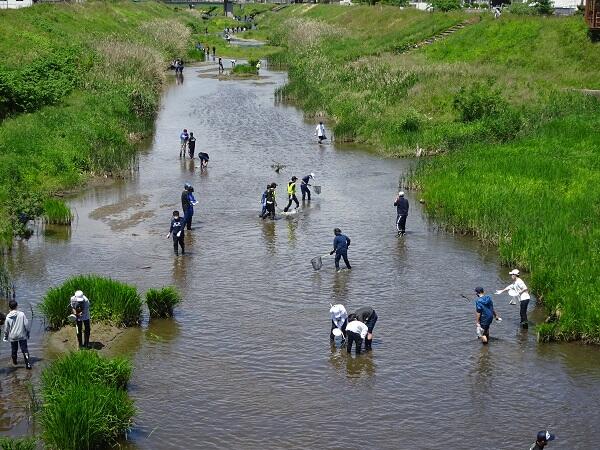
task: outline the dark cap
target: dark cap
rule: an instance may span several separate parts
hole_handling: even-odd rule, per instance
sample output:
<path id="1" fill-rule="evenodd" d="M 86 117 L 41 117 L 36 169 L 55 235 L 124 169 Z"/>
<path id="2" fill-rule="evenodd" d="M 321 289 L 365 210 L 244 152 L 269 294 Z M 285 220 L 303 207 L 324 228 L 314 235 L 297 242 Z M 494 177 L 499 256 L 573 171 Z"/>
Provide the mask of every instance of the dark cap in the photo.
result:
<path id="1" fill-rule="evenodd" d="M 296 181 L 297 179 L 297 177 L 296 176 L 292 176 L 291 179 L 292 181 Z"/>
<path id="2" fill-rule="evenodd" d="M 341 229 L 337 228 L 334 228 L 334 233 L 341 233 Z"/>
<path id="3" fill-rule="evenodd" d="M 537 441 L 542 442 L 546 442 L 555 440 L 555 435 L 546 430 L 542 430 L 544 431 L 539 431 L 537 435 Z"/>
<path id="4" fill-rule="evenodd" d="M 484 293 L 484 289 L 481 287 L 477 287 L 474 289 L 475 293 L 480 294 Z"/>

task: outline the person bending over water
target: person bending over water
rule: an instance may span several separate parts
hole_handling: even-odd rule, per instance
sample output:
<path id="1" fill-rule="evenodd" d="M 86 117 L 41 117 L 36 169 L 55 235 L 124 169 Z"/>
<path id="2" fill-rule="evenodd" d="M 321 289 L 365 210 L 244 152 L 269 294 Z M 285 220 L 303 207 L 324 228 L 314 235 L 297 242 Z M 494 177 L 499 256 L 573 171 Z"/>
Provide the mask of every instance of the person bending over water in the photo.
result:
<path id="1" fill-rule="evenodd" d="M 311 198 L 311 192 L 309 188 L 310 184 L 310 180 L 315 178 L 314 173 L 311 173 L 302 178 L 301 182 L 301 186 L 302 200 L 304 201 L 306 196 L 310 202 Z"/>

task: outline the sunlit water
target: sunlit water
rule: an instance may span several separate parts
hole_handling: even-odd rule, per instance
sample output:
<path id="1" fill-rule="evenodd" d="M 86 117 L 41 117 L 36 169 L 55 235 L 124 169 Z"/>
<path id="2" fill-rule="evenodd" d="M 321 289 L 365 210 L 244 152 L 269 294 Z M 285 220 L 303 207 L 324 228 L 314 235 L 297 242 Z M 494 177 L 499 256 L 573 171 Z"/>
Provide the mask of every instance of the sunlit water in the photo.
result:
<path id="1" fill-rule="evenodd" d="M 394 201 L 400 176 L 412 162 L 381 158 L 358 147 L 315 144 L 313 126 L 294 108 L 275 104 L 274 89 L 285 82 L 285 74 L 263 71 L 261 81 L 220 81 L 199 76 L 207 67 L 186 69 L 184 83 L 171 86 L 164 95 L 153 141 L 140 157 L 139 172 L 130 180 L 88 189 L 70 201 L 78 216 L 71 233 L 42 232 L 16 247 L 9 260 L 22 307 L 39 302 L 46 289 L 74 274 L 94 272 L 146 288 L 175 284 L 185 296 L 174 320 L 147 323 L 120 343 L 118 349 L 131 355 L 135 368 L 130 390 L 139 410 L 131 437 L 133 447 L 142 449 L 249 448 L 527 449 L 538 430 L 548 427 L 559 435 L 551 449 L 596 449 L 596 425 L 600 423 L 600 364 L 598 348 L 571 344 L 537 345 L 533 327 L 526 333 L 518 329 L 518 306 L 509 306 L 507 297 L 495 297 L 497 310 L 506 320 L 492 326 L 493 341 L 486 349 L 476 340 L 473 304 L 459 297 L 480 284 L 490 291 L 508 284 L 507 268 L 500 267 L 495 253 L 472 240 L 435 231 L 426 221 L 416 195 L 408 194 L 411 205 L 406 238 L 396 238 Z M 28 431 L 25 384 L 52 355 L 44 351 L 43 326 L 36 315 L 31 348 L 36 367 L 32 373 L 12 368 L 7 345 L 1 355 L 4 375 L 1 381 L 0 416 L 2 429 L 15 435 Z M 379 315 L 372 352 L 356 357 L 329 345 L 329 302 L 343 302 L 350 311 L 369 304 Z M 314 171 L 323 191 L 298 214 L 271 222 L 258 219 L 260 195 L 268 182 L 277 181 L 280 207 L 285 205 L 285 182 L 293 175 L 300 177 Z M 180 209 L 180 195 L 184 182 L 193 183 L 198 200 L 193 231 L 185 236 L 189 254 L 175 259 L 170 240 L 165 239 L 172 209 Z M 352 240 L 349 255 L 354 270 L 335 274 L 332 257 L 325 258 L 322 271 L 314 272 L 309 260 L 330 250 L 334 227 L 340 227 Z M 178 160 L 178 135 L 185 126 L 198 138 L 196 152 L 205 151 L 212 157 L 207 172 L 200 173 L 198 163 Z M 543 311 L 531 311 L 533 321 L 543 320 Z M 270 166 L 276 162 L 286 166 L 279 175 Z"/>

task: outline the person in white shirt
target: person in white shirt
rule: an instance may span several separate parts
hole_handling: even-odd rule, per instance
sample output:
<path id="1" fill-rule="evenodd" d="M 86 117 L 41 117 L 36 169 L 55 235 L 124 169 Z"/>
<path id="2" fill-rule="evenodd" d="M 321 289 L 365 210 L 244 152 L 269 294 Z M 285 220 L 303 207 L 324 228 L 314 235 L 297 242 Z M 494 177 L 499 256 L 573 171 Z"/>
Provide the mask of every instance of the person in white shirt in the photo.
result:
<path id="1" fill-rule="evenodd" d="M 343 339 L 347 338 L 346 337 L 346 330 L 348 314 L 345 308 L 342 304 L 336 304 L 331 306 L 330 310 L 331 322 L 330 340 L 334 341 L 335 337 L 332 331 L 337 328 L 341 330 Z"/>
<path id="2" fill-rule="evenodd" d="M 365 324 L 358 320 L 357 316 L 354 314 L 350 314 L 348 317 L 348 323 L 346 327 L 347 343 L 346 345 L 347 349 L 347 353 L 351 353 L 353 342 L 356 343 L 356 354 L 360 354 L 363 341 L 367 335 L 368 331 L 368 328 Z"/>
<path id="3" fill-rule="evenodd" d="M 323 140 L 326 140 L 327 138 L 325 134 L 325 129 L 323 123 L 324 122 L 318 122 L 320 123 L 316 126 L 315 135 L 318 139 L 318 143 L 321 144 Z"/>
<path id="4" fill-rule="evenodd" d="M 511 290 L 515 291 L 519 298 L 520 306 L 520 312 L 521 326 L 524 328 L 528 328 L 527 308 L 530 300 L 530 296 L 529 291 L 527 287 L 523 281 L 519 276 L 520 273 L 518 269 L 514 269 L 509 272 L 512 278 L 513 283 L 501 290 L 496 291 L 496 294 L 500 294 L 507 291 Z"/>

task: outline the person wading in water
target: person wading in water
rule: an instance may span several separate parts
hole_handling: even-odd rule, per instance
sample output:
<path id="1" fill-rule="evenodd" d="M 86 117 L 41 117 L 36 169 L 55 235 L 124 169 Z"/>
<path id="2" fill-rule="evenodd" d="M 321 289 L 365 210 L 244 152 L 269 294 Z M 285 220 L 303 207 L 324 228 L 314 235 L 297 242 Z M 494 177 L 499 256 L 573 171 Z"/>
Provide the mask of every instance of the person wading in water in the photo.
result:
<path id="1" fill-rule="evenodd" d="M 296 185 L 297 177 L 293 175 L 290 182 L 288 182 L 287 190 L 289 201 L 287 205 L 284 209 L 284 212 L 288 212 L 289 209 L 293 201 L 296 204 L 295 209 L 299 209 L 299 202 L 296 196 Z"/>

